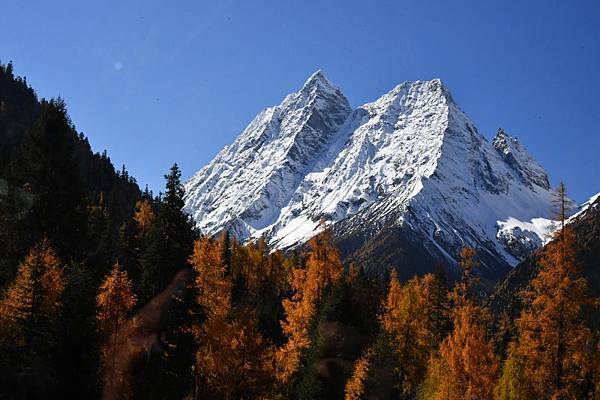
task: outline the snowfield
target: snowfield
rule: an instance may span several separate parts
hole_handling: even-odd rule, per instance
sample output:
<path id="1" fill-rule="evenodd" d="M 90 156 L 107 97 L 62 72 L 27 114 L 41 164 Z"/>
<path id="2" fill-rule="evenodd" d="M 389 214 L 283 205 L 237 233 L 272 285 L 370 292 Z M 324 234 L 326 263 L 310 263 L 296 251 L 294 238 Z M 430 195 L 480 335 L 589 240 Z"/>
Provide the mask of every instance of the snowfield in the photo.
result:
<path id="1" fill-rule="evenodd" d="M 289 248 L 305 242 L 326 224 L 343 223 L 349 229 L 374 231 L 390 224 L 409 226 L 431 241 L 431 247 L 453 261 L 463 245 L 470 245 L 499 257 L 513 266 L 529 252 L 542 244 L 549 229 L 553 195 L 546 172 L 517 140 L 500 130 L 491 143 L 480 134 L 474 124 L 454 101 L 449 91 L 440 80 L 403 82 L 374 102 L 352 109 L 340 89 L 328 80 L 321 71 L 316 71 L 300 90 L 287 96 L 280 105 L 263 110 L 230 146 L 225 147 L 211 162 L 196 173 L 186 184 L 186 207 L 203 233 L 213 235 L 226 228 L 241 240 L 263 237 L 275 248 Z"/>

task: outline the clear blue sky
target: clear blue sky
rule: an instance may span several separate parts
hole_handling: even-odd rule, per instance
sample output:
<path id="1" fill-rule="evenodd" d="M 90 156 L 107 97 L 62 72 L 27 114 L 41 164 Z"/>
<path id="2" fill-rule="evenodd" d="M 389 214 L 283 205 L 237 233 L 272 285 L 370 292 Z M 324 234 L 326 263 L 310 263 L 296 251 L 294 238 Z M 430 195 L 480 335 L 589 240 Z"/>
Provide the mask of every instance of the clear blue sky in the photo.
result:
<path id="1" fill-rule="evenodd" d="M 325 1 L 101 1 L 62 1 L 4 0 L 1 7 L 0 60 L 14 62 L 17 73 L 25 76 L 42 97 L 64 96 L 75 125 L 89 137 L 95 151 L 107 150 L 117 167 L 124 163 L 139 182 L 157 191 L 163 189 L 163 175 L 174 161 L 181 165 L 185 179 L 211 159 L 225 145 L 231 142 L 261 109 L 279 103 L 287 93 L 297 90 L 313 71 L 320 68 L 341 87 L 353 106 L 374 100 L 403 80 L 442 78 L 460 105 L 489 139 L 500 125 L 518 137 L 548 170 L 554 183 L 564 178 L 572 196 L 579 202 L 600 190 L 600 1 Z"/>

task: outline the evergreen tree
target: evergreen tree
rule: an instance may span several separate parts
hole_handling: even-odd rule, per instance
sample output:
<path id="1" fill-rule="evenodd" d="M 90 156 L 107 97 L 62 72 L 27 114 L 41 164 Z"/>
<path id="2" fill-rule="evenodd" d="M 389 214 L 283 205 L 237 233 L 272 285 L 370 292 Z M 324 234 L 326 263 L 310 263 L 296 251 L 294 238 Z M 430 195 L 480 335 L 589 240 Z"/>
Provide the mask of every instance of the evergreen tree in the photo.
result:
<path id="1" fill-rule="evenodd" d="M 13 163 L 12 172 L 13 179 L 35 194 L 33 203 L 29 211 L 26 223 L 32 237 L 39 238 L 45 233 L 56 245 L 59 253 L 72 253 L 82 248 L 82 239 L 85 235 L 85 215 L 83 207 L 83 189 L 75 156 L 77 137 L 74 133 L 71 122 L 67 114 L 66 106 L 62 98 L 42 103 L 39 117 L 24 138 L 19 152 Z"/>
<path id="2" fill-rule="evenodd" d="M 150 229 L 144 243 L 145 248 L 141 257 L 142 269 L 140 287 L 140 300 L 144 303 L 164 288 L 171 280 L 178 271 L 189 266 L 188 257 L 192 252 L 195 235 L 193 220 L 183 211 L 184 202 L 183 198 L 184 190 L 180 180 L 181 176 L 178 166 L 174 164 L 169 174 L 165 175 L 166 183 L 166 193 L 157 205 L 156 215 L 153 219 Z"/>

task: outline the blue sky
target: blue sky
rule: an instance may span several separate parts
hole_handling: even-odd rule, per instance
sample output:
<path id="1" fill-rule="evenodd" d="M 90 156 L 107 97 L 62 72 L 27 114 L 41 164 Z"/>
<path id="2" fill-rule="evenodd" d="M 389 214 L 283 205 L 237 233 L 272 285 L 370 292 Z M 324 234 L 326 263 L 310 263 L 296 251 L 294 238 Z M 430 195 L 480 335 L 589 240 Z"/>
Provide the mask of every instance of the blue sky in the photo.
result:
<path id="1" fill-rule="evenodd" d="M 353 106 L 374 100 L 404 80 L 441 78 L 484 135 L 491 138 L 499 126 L 518 137 L 548 170 L 554 183 L 564 178 L 572 196 L 580 202 L 600 190 L 600 23 L 600 1 L 583 1 L 291 1 L 62 1 L 4 0 L 0 17 L 0 61 L 13 60 L 17 74 L 24 75 L 42 97 L 64 96 L 75 125 L 89 137 L 95 151 L 106 149 L 118 168 L 123 162 L 140 183 L 157 191 L 163 189 L 163 175 L 174 161 L 179 163 L 186 178 L 210 160 L 223 146 L 231 142 L 261 109 L 279 103 L 287 93 L 297 90 L 311 73 L 320 68 L 339 85 Z"/>

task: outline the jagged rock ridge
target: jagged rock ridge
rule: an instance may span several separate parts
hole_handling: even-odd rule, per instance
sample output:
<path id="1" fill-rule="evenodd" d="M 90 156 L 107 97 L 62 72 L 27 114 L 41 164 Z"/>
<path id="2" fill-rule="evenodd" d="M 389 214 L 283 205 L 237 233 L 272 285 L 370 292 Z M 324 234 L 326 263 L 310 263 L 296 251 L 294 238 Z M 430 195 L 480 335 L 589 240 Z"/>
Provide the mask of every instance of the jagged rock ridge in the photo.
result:
<path id="1" fill-rule="evenodd" d="M 378 249 L 377 238 L 390 234 L 404 243 L 403 255 L 412 246 L 417 253 L 430 256 L 429 262 L 453 264 L 461 247 L 469 245 L 479 248 L 485 269 L 493 280 L 524 256 L 523 251 L 511 250 L 511 243 L 541 243 L 538 233 L 525 229 L 498 235 L 503 222 L 510 220 L 526 221 L 550 215 L 552 193 L 547 174 L 518 141 L 500 130 L 492 143 L 488 142 L 454 101 L 450 93 L 440 80 L 404 82 L 377 100 L 352 110 L 341 90 L 327 79 L 320 70 L 309 78 L 300 91 L 288 95 L 280 105 L 262 111 L 231 146 L 227 146 L 186 184 L 186 207 L 204 233 L 213 234 L 227 228 L 242 240 L 264 237 L 276 248 L 289 248 L 303 243 L 322 228 L 321 220 L 332 226 L 348 260 L 360 261 L 377 268 Z M 399 267 L 404 258 L 398 256 L 385 263 Z"/>

